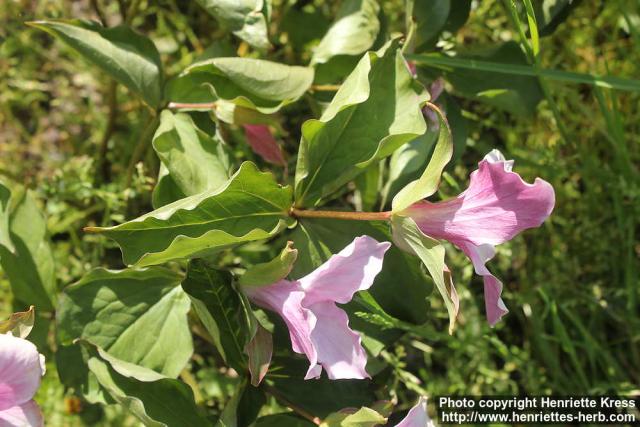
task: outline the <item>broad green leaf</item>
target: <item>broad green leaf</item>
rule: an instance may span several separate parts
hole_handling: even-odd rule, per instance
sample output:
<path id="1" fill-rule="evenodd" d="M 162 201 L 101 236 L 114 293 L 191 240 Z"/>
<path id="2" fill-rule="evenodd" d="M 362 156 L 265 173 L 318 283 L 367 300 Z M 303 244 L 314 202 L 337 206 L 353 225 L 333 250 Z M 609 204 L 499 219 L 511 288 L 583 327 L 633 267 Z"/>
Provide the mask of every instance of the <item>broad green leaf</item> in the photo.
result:
<path id="1" fill-rule="evenodd" d="M 323 420 L 319 427 L 375 427 L 386 423 L 388 419 L 373 409 L 367 407 L 363 407 L 355 412 L 345 412 L 345 411 L 333 413 Z"/>
<path id="2" fill-rule="evenodd" d="M 11 192 L 9 188 L 5 186 L 0 182 L 0 246 L 4 246 L 9 252 L 14 253 L 15 249 L 11 240 L 10 233 L 10 206 Z"/>
<path id="3" fill-rule="evenodd" d="M 156 209 L 187 197 L 178 186 L 176 182 L 170 174 L 166 167 L 161 163 L 159 170 L 157 182 L 152 193 L 152 204 L 155 210 Z"/>
<path id="4" fill-rule="evenodd" d="M 279 256 L 268 262 L 255 265 L 250 268 L 240 277 L 239 282 L 240 286 L 260 286 L 269 285 L 287 277 L 291 271 L 296 260 L 298 253 L 297 249 L 293 249 L 293 242 L 288 242 L 286 246 L 282 251 Z"/>
<path id="5" fill-rule="evenodd" d="M 11 246 L 5 246 L 7 239 L 3 239 L 5 244 L 0 244 L 0 265 L 9 281 L 14 299 L 25 305 L 34 305 L 40 312 L 49 311 L 54 308 L 53 300 L 56 290 L 56 280 L 54 268 L 54 260 L 47 234 L 46 222 L 35 201 L 31 195 L 24 187 L 16 186 L 11 190 L 0 181 L 0 190 L 6 195 L 10 193 L 8 203 L 0 212 L 0 223 L 7 224 Z"/>
<path id="6" fill-rule="evenodd" d="M 60 298 L 57 316 L 59 341 L 63 344 L 69 344 L 79 338 L 91 341 L 118 359 L 146 367 L 170 377 L 177 377 L 193 354 L 193 347 L 187 316 L 190 306 L 189 300 L 180 287 L 181 276 L 163 268 L 154 267 L 145 269 L 129 269 L 120 271 L 96 269 L 86 275 L 78 282 L 66 288 Z"/>
<path id="7" fill-rule="evenodd" d="M 111 28 L 105 28 L 94 22 L 79 20 L 30 21 L 29 25 L 39 28 L 55 36 L 77 51 L 86 59 L 101 69 L 122 84 L 142 97 L 146 103 L 155 108 L 161 105 L 163 94 L 163 71 L 159 53 L 151 40 L 125 26 L 119 26 Z"/>
<path id="8" fill-rule="evenodd" d="M 445 26 L 451 10 L 451 0 L 411 0 L 407 2 L 409 7 L 406 15 L 413 20 L 415 26 L 413 44 L 415 47 L 415 51 L 420 52 L 434 46 L 438 36 Z"/>
<path id="9" fill-rule="evenodd" d="M 156 372 L 115 358 L 87 341 L 80 342 L 87 348 L 89 353 L 88 365 L 90 370 L 95 376 L 101 387 L 105 389 L 112 398 L 139 419 L 146 427 L 176 427 L 211 426 L 210 422 L 200 414 L 194 400 L 193 393 L 189 386 L 177 380 L 164 377 Z"/>
<path id="10" fill-rule="evenodd" d="M 449 315 L 449 334 L 453 332 L 459 308 L 459 301 L 457 293 L 453 284 L 450 272 L 445 263 L 445 249 L 439 241 L 423 234 L 415 223 L 412 218 L 393 215 L 392 217 L 393 239 L 395 244 L 407 252 L 417 255 L 426 267 L 443 299 Z"/>
<path id="11" fill-rule="evenodd" d="M 189 196 L 217 188 L 226 183 L 229 178 L 229 160 L 221 142 L 211 137 L 197 127 L 189 115 L 182 113 L 175 114 L 165 109 L 161 115 L 160 124 L 153 138 L 153 147 L 175 183 L 182 193 Z"/>
<path id="12" fill-rule="evenodd" d="M 376 400 L 371 381 L 361 380 L 341 380 L 337 381 L 324 378 L 311 381 L 303 379 L 309 363 L 305 360 L 286 357 L 274 361 L 274 366 L 278 366 L 278 376 L 274 375 L 270 380 L 275 388 L 283 398 L 310 414 L 321 419 L 346 407 L 360 407 L 369 405 Z"/>
<path id="13" fill-rule="evenodd" d="M 381 169 L 383 165 L 379 164 L 371 164 L 363 173 L 356 177 L 355 181 L 356 191 L 354 195 L 354 202 L 357 211 L 372 211 L 375 207 L 381 192 Z"/>
<path id="14" fill-rule="evenodd" d="M 389 160 L 388 169 L 388 173 L 385 186 L 382 192 L 382 200 L 381 207 L 385 207 L 388 201 L 394 197 L 400 190 L 412 181 L 418 178 L 426 165 L 432 152 L 437 136 L 436 132 L 430 130 L 409 143 L 404 145 L 394 152 Z"/>
<path id="15" fill-rule="evenodd" d="M 449 124 L 439 108 L 434 110 L 438 116 L 440 125 L 439 128 L 438 139 L 432 156 L 422 175 L 417 180 L 413 181 L 403 188 L 394 198 L 392 202 L 392 211 L 397 212 L 402 211 L 414 203 L 425 198 L 430 196 L 436 192 L 441 178 L 442 173 L 445 167 L 451 159 L 453 154 L 453 141 L 451 131 Z"/>
<path id="16" fill-rule="evenodd" d="M 537 78 L 518 75 L 507 76 L 496 73 L 474 70 L 460 69 L 447 70 L 443 75 L 452 85 L 458 94 L 476 99 L 491 105 L 519 115 L 530 115 L 534 113 L 537 105 L 543 96 L 539 83 Z M 457 55 L 455 59 L 484 60 L 491 62 L 502 63 L 506 66 L 513 65 L 528 65 L 526 57 L 516 42 L 508 42 L 501 45 L 484 48 L 472 48 L 466 49 Z"/>
<path id="17" fill-rule="evenodd" d="M 89 369 L 88 365 L 89 353 L 86 347 L 77 344 L 65 345 L 58 343 L 55 355 L 56 370 L 61 383 L 66 387 L 71 388 L 89 402 L 93 404 L 111 404 L 115 403 L 108 393 L 103 389 L 95 376 Z"/>
<path id="18" fill-rule="evenodd" d="M 180 77 L 186 79 L 192 74 L 196 73 L 201 90 L 213 93 L 216 98 L 232 102 L 239 106 L 257 110 L 267 114 L 275 112 L 283 106 L 295 101 L 302 96 L 312 83 L 314 74 L 313 69 L 308 67 L 292 66 L 264 60 L 249 58 L 230 57 L 226 58 L 215 58 L 194 64 L 187 68 Z"/>
<path id="19" fill-rule="evenodd" d="M 378 17 L 381 8 L 375 0 L 345 0 L 341 5 L 334 22 L 315 49 L 311 61 L 312 65 L 325 63 L 335 56 L 344 55 L 359 55 L 372 47 L 380 30 L 380 23 Z"/>
<path id="20" fill-rule="evenodd" d="M 34 306 L 31 306 L 28 311 L 14 313 L 10 315 L 9 319 L 0 322 L 0 334 L 10 333 L 14 336 L 22 338 L 26 338 L 34 327 L 35 315 Z"/>
<path id="21" fill-rule="evenodd" d="M 197 0 L 197 2 L 223 25 L 240 38 L 244 40 L 252 46 L 264 50 L 268 49 L 270 45 L 268 37 L 269 5 L 269 0 Z"/>
<path id="22" fill-rule="evenodd" d="M 427 300 L 432 290 L 429 280 L 422 272 L 417 260 L 394 246 L 385 253 L 383 270 L 376 276 L 373 286 L 368 291 L 386 312 L 399 319 L 416 324 L 424 323 L 428 318 L 429 307 Z M 299 278 L 309 273 L 326 261 L 333 254 L 337 253 L 359 236 L 364 235 L 371 236 L 380 242 L 391 241 L 388 225 L 384 222 L 347 221 L 330 219 L 301 219 L 298 226 L 294 230 L 291 237 L 300 253 L 291 274 L 292 278 Z M 352 316 L 352 321 L 357 322 Z"/>
<path id="23" fill-rule="evenodd" d="M 249 241 L 265 239 L 275 235 L 293 221 L 288 214 L 291 204 L 292 192 L 290 188 L 279 185 L 270 173 L 261 173 L 252 162 L 245 162 L 224 186 L 174 202 L 131 221 L 117 226 L 105 228 L 89 228 L 88 231 L 101 232 L 116 241 L 122 249 L 125 264 L 143 266 L 158 264 L 171 260 L 190 258 L 212 253 Z"/>
<path id="24" fill-rule="evenodd" d="M 290 412 L 291 413 L 283 413 L 263 416 L 257 419 L 253 426 L 254 427 L 313 427 L 317 425 L 315 424 Z"/>
<path id="25" fill-rule="evenodd" d="M 314 119 L 306 121 L 303 126 L 296 175 L 296 206 L 312 206 L 353 179 L 372 163 L 390 155 L 399 147 L 426 132 L 426 125 L 419 106 L 428 98 L 428 94 L 413 78 L 399 49 L 399 42 L 395 39 L 378 52 L 367 52 L 341 87 L 319 120 Z"/>
<path id="26" fill-rule="evenodd" d="M 254 319 L 246 299 L 235 289 L 231 273 L 215 269 L 202 259 L 194 259 L 189 264 L 187 275 L 182 284 L 183 288 L 191 299 L 195 310 L 203 324 L 214 340 L 216 347 L 227 364 L 239 372 L 243 372 L 247 366 L 247 358 L 244 351 L 245 347 L 253 335 Z"/>

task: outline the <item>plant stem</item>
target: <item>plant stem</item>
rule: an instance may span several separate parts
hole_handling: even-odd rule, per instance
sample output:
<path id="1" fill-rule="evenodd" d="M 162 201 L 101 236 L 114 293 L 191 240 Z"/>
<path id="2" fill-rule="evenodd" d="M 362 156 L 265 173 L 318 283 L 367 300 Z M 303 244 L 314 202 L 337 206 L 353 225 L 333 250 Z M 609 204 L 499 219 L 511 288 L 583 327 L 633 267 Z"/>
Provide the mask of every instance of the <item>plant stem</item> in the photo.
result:
<path id="1" fill-rule="evenodd" d="M 324 91 L 335 92 L 339 90 L 341 86 L 339 85 L 331 85 L 327 84 L 325 85 L 312 85 L 309 89 L 309 90 L 314 91 Z"/>
<path id="2" fill-rule="evenodd" d="M 168 108 L 173 109 L 205 109 L 216 110 L 216 102 L 206 103 L 180 103 L 172 102 L 168 104 Z"/>
<path id="3" fill-rule="evenodd" d="M 360 212 L 338 211 L 303 210 L 301 209 L 292 208 L 290 211 L 290 216 L 297 218 L 329 218 L 345 220 L 359 220 L 364 221 L 387 220 L 391 217 L 391 211 L 379 212 Z"/>

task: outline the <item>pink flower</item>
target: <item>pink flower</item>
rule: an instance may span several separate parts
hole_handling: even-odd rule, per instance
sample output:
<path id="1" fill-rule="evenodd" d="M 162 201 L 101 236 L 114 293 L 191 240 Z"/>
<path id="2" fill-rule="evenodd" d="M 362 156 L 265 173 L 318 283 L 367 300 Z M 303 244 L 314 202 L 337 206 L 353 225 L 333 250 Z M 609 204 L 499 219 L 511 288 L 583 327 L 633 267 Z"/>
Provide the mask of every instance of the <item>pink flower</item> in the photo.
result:
<path id="1" fill-rule="evenodd" d="M 456 198 L 436 203 L 421 201 L 414 204 L 405 210 L 403 214 L 411 217 L 423 233 L 434 238 L 446 239 L 461 249 L 472 261 L 476 274 L 483 276 L 486 312 L 489 323 L 493 326 L 508 311 L 501 298 L 502 284 L 486 267 L 485 263 L 495 256 L 495 246 L 511 239 L 523 230 L 540 226 L 551 213 L 555 202 L 554 190 L 549 183 L 539 178 L 532 184 L 525 183 L 518 174 L 512 171 L 513 160 L 507 161 L 498 150 L 493 150 L 479 164 L 479 169 L 471 174 L 469 188 Z"/>
<path id="2" fill-rule="evenodd" d="M 286 165 L 282 150 L 278 143 L 273 136 L 268 126 L 262 125 L 245 124 L 243 125 L 247 142 L 251 146 L 252 150 L 266 161 L 273 164 L 281 166 Z"/>
<path id="3" fill-rule="evenodd" d="M 435 425 L 428 415 L 427 410 L 427 398 L 421 397 L 418 402 L 409 412 L 403 420 L 398 424 L 394 427 L 434 427 Z"/>
<path id="4" fill-rule="evenodd" d="M 40 384 L 41 377 L 44 373 L 44 359 L 38 352 L 36 347 L 29 341 L 7 334 L 0 334 L 0 425 L 5 427 L 43 426 L 43 419 L 39 407 L 32 399 Z"/>
<path id="5" fill-rule="evenodd" d="M 271 285 L 260 287 L 245 286 L 243 289 L 251 301 L 260 306 L 278 313 L 284 320 L 289 330 L 293 351 L 306 355 L 311 365 L 304 379 L 319 378 L 324 367 L 330 379 L 370 378 L 365 369 L 367 357 L 359 335 L 349 328 L 347 314 L 335 304 L 349 303 L 356 291 L 368 289 L 381 269 L 384 255 L 390 246 L 388 242 L 380 243 L 368 236 L 361 236 L 310 274 L 296 281 L 281 280 Z"/>

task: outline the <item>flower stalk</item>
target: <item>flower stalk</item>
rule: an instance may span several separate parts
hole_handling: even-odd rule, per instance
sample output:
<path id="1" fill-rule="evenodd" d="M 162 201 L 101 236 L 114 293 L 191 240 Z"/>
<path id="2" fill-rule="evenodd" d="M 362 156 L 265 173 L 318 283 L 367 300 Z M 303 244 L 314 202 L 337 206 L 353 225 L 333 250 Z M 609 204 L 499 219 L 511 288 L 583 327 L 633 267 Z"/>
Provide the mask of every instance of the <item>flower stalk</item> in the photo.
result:
<path id="1" fill-rule="evenodd" d="M 390 211 L 380 212 L 361 212 L 339 211 L 306 210 L 302 209 L 292 208 L 289 213 L 289 215 L 295 218 L 327 218 L 345 220 L 350 220 L 371 221 L 380 220 L 384 221 L 389 219 L 392 213 Z"/>

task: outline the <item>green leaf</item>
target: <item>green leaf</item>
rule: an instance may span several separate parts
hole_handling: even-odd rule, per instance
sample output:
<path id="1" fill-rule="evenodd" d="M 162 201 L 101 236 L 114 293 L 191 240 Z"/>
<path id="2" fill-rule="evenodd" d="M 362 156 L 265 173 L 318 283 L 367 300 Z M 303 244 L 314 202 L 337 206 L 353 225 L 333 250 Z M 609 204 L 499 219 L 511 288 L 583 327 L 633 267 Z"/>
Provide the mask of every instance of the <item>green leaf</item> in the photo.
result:
<path id="1" fill-rule="evenodd" d="M 311 63 L 312 65 L 325 63 L 335 56 L 344 55 L 359 55 L 372 47 L 380 30 L 380 22 L 378 18 L 380 7 L 375 0 L 345 0 L 341 5 L 334 22 L 320 42 L 314 51 Z"/>
<path id="2" fill-rule="evenodd" d="M 120 271 L 96 269 L 86 275 L 78 282 L 66 288 L 61 296 L 57 316 L 59 341 L 63 344 L 69 344 L 79 338 L 91 341 L 118 359 L 146 367 L 170 377 L 177 377 L 193 354 L 193 346 L 187 316 L 191 303 L 180 287 L 181 276 L 164 268 L 154 267 L 145 269 L 129 269 Z"/>
<path id="3" fill-rule="evenodd" d="M 388 169 L 388 173 L 385 186 L 382 192 L 383 199 L 381 204 L 381 208 L 387 206 L 387 202 L 391 199 L 404 187 L 412 181 L 418 178 L 426 165 L 433 150 L 437 136 L 437 133 L 430 130 L 409 143 L 404 145 L 394 152 L 389 160 Z"/>
<path id="4" fill-rule="evenodd" d="M 31 21 L 29 25 L 43 30 L 58 38 L 77 51 L 87 60 L 97 66 L 116 80 L 143 98 L 146 103 L 155 108 L 161 106 L 163 91 L 163 71 L 159 53 L 151 40 L 125 26 L 119 26 L 111 28 L 105 28 L 94 22 L 79 20 Z"/>
<path id="5" fill-rule="evenodd" d="M 155 210 L 156 209 L 187 197 L 178 186 L 176 182 L 171 176 L 165 165 L 161 163 L 159 170 L 157 182 L 152 193 L 152 204 Z"/>
<path id="6" fill-rule="evenodd" d="M 57 287 L 54 266 L 54 259 L 48 239 L 45 220 L 30 192 L 21 186 L 15 186 L 12 191 L 0 181 L 0 190 L 8 202 L 0 211 L 0 223 L 8 225 L 10 246 L 5 246 L 7 239 L 2 239 L 5 243 L 0 245 L 0 264 L 10 283 L 14 299 L 25 305 L 33 305 L 41 311 L 50 311 L 54 308 L 53 300 Z M 7 200 L 7 193 L 11 194 Z"/>
<path id="7" fill-rule="evenodd" d="M 175 114 L 165 109 L 160 116 L 160 124 L 153 138 L 153 147 L 175 183 L 182 193 L 189 196 L 218 188 L 229 180 L 229 160 L 222 143 L 199 129 L 188 114 L 181 113 Z"/>
<path id="8" fill-rule="evenodd" d="M 313 427 L 317 425 L 292 413 L 281 413 L 279 414 L 269 415 L 258 418 L 252 427 Z"/>
<path id="9" fill-rule="evenodd" d="M 381 164 L 372 164 L 361 174 L 357 176 L 355 180 L 356 192 L 354 195 L 354 202 L 357 211 L 373 211 L 381 191 Z"/>
<path id="10" fill-rule="evenodd" d="M 268 37 L 269 0 L 197 0 L 198 3 L 210 14 L 237 36 L 256 48 L 264 50 L 268 49 L 270 45 Z"/>
<path id="11" fill-rule="evenodd" d="M 288 242 L 286 246 L 282 251 L 279 256 L 268 262 L 256 265 L 250 268 L 240 277 L 239 282 L 240 286 L 259 286 L 270 285 L 278 281 L 287 277 L 291 271 L 296 260 L 298 253 L 297 249 L 293 249 L 293 242 Z"/>
<path id="12" fill-rule="evenodd" d="M 394 246 L 385 253 L 383 269 L 377 276 L 369 292 L 386 312 L 397 318 L 411 323 L 420 324 L 426 322 L 429 307 L 427 300 L 432 290 L 428 279 L 422 272 L 417 260 Z M 357 237 L 363 235 L 371 236 L 380 242 L 391 240 L 388 225 L 384 222 L 347 221 L 331 219 L 312 219 L 302 219 L 292 233 L 291 237 L 299 251 L 299 256 L 290 275 L 295 278 L 299 278 L 309 273 L 326 261 L 331 255 L 340 251 Z M 358 319 L 351 318 L 355 323 Z"/>
<path id="13" fill-rule="evenodd" d="M 390 155 L 399 147 L 426 132 L 426 125 L 419 106 L 428 98 L 428 94 L 413 78 L 399 49 L 399 42 L 395 39 L 378 52 L 367 52 L 342 86 L 319 120 L 312 119 L 304 122 L 296 174 L 296 206 L 309 206 L 317 204 L 321 199 L 331 194 L 353 179 L 372 163 Z"/>
<path id="14" fill-rule="evenodd" d="M 257 110 L 266 114 L 273 113 L 285 105 L 294 102 L 303 95 L 310 86 L 313 80 L 314 72 L 310 67 L 292 66 L 264 60 L 249 58 L 229 57 L 227 58 L 215 58 L 197 63 L 192 65 L 184 71 L 180 78 L 187 78 L 192 74 L 197 74 L 199 83 L 202 91 L 212 92 L 216 98 L 232 102 L 239 106 Z"/>
<path id="15" fill-rule="evenodd" d="M 273 385 L 282 397 L 304 411 L 322 419 L 331 413 L 338 411 L 346 407 L 361 407 L 367 405 L 376 400 L 371 382 L 364 380 L 341 380 L 337 381 L 323 378 L 312 381 L 304 380 L 304 374 L 308 366 L 308 362 L 289 358 L 277 361 L 285 365 L 278 371 L 279 375 L 272 378 Z"/>
<path id="16" fill-rule="evenodd" d="M 26 338 L 34 327 L 35 315 L 34 306 L 31 306 L 28 311 L 14 313 L 6 320 L 0 322 L 0 334 L 10 333 L 14 336 L 22 338 Z"/>
<path id="17" fill-rule="evenodd" d="M 203 324 L 214 340 L 216 347 L 227 364 L 240 373 L 247 369 L 247 358 L 244 351 L 245 347 L 253 335 L 254 319 L 246 299 L 234 287 L 232 274 L 225 271 L 217 270 L 202 259 L 194 259 L 189 264 L 187 275 L 182 284 L 183 288 L 191 299 L 195 310 Z"/>
<path id="18" fill-rule="evenodd" d="M 88 366 L 101 386 L 105 389 L 112 398 L 139 419 L 145 426 L 154 427 L 176 427 L 211 426 L 210 422 L 204 417 L 200 415 L 199 410 L 194 401 L 193 393 L 189 386 L 177 380 L 164 377 L 154 371 L 132 364 L 117 359 L 87 341 L 80 342 L 89 350 Z"/>
<path id="19" fill-rule="evenodd" d="M 0 182 L 0 246 L 4 246 L 10 253 L 15 253 L 15 249 L 11 240 L 10 233 L 10 203 L 11 193 L 10 189 Z"/>
<path id="20" fill-rule="evenodd" d="M 439 241 L 423 234 L 415 223 L 412 218 L 393 215 L 392 219 L 393 239 L 395 244 L 407 252 L 417 255 L 421 260 L 429 272 L 434 281 L 436 287 L 442 296 L 449 315 L 449 334 L 453 332 L 459 308 L 459 301 L 458 296 L 453 284 L 450 272 L 445 263 L 445 249 Z"/>
<path id="21" fill-rule="evenodd" d="M 363 407 L 355 412 L 350 413 L 345 411 L 330 414 L 320 425 L 320 427 L 374 427 L 379 425 L 386 424 L 387 420 L 388 419 L 373 409 L 367 407 Z"/>
<path id="22" fill-rule="evenodd" d="M 438 36 L 445 26 L 451 10 L 451 0 L 412 0 L 408 2 L 409 7 L 407 14 L 411 17 L 415 24 L 415 31 L 413 43 L 415 47 L 415 50 L 419 52 L 434 46 Z"/>
<path id="23" fill-rule="evenodd" d="M 173 260 L 195 257 L 213 253 L 245 242 L 269 238 L 275 235 L 293 221 L 288 214 L 291 204 L 292 192 L 290 188 L 279 185 L 270 173 L 261 173 L 252 162 L 245 162 L 223 187 L 185 198 L 144 215 L 136 219 L 117 226 L 105 228 L 89 228 L 88 231 L 101 232 L 118 242 L 123 252 L 123 258 L 126 264 L 142 266 L 157 264 Z"/>
<path id="24" fill-rule="evenodd" d="M 392 211 L 397 212 L 402 211 L 414 203 L 432 195 L 437 191 L 443 170 L 452 157 L 453 153 L 453 141 L 450 127 L 447 120 L 439 108 L 434 108 L 440 123 L 439 130 L 438 139 L 432 156 L 422 175 L 417 180 L 413 181 L 403 188 L 394 198 L 392 202 Z"/>

